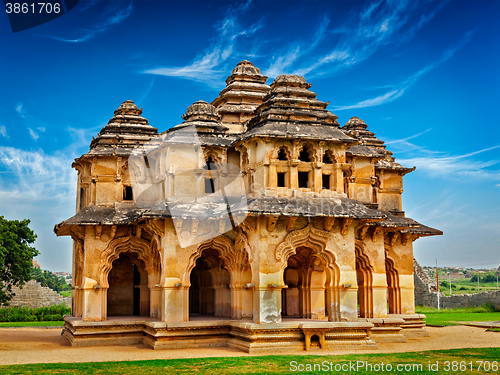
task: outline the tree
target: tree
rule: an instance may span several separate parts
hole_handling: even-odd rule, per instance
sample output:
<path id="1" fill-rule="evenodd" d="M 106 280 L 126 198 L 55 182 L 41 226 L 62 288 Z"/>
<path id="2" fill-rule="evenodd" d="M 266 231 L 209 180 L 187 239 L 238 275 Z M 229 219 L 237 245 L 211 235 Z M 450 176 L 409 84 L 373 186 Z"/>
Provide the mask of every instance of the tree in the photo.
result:
<path id="1" fill-rule="evenodd" d="M 43 286 L 48 287 L 58 292 L 66 290 L 70 290 L 70 285 L 68 285 L 63 277 L 58 276 L 47 270 L 42 270 L 38 268 L 34 268 L 31 272 L 32 278 L 38 282 Z"/>
<path id="2" fill-rule="evenodd" d="M 32 261 L 33 257 L 39 254 L 37 250 L 29 245 L 33 244 L 37 236 L 28 226 L 30 220 L 26 219 L 21 221 L 15 220 L 7 220 L 0 216 L 0 306 L 4 305 L 8 305 L 8 301 L 15 295 L 12 292 L 12 287 L 17 286 L 22 286 L 27 281 L 31 279 Z"/>

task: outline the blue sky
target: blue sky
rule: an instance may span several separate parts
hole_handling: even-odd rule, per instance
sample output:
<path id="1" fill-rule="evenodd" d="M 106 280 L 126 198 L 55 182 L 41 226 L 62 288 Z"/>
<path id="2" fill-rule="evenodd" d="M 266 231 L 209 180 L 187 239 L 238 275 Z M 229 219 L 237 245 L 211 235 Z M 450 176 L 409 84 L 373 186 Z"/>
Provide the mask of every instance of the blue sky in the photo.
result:
<path id="1" fill-rule="evenodd" d="M 400 163 L 418 168 L 404 178 L 403 207 L 407 215 L 427 225 L 443 230 L 444 236 L 417 239 L 414 249 L 415 258 L 424 265 L 433 265 L 437 257 L 439 265 L 480 268 L 500 265 L 500 1 L 273 1 L 82 1 L 65 15 L 40 26 L 13 34 L 5 12 L 0 18 L 0 214 L 9 219 L 29 218 L 38 236 L 36 246 L 42 253 L 37 259 L 44 269 L 71 271 L 71 239 L 57 237 L 52 233 L 53 225 L 75 214 L 76 173 L 71 169 L 71 161 L 87 151 L 92 137 L 108 122 L 116 108 L 125 100 L 135 100 L 151 124 L 163 131 L 179 123 L 186 108 L 196 100 L 212 101 L 224 86 L 224 80 L 239 61 L 249 59 L 269 77 L 269 84 L 278 74 L 298 74 L 306 76 L 319 100 L 330 102 L 328 109 L 337 115 L 342 125 L 352 116 L 361 117 L 378 137 L 386 142 Z"/>

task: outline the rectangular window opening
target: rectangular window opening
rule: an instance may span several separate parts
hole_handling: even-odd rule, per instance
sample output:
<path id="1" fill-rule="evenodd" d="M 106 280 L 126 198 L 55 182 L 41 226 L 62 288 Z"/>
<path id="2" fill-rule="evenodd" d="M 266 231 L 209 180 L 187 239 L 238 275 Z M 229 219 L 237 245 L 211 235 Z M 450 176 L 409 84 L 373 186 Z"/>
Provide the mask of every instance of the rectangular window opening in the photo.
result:
<path id="1" fill-rule="evenodd" d="M 129 201 L 133 200 L 133 191 L 131 186 L 124 186 L 123 191 L 123 200 L 125 201 Z"/>
<path id="2" fill-rule="evenodd" d="M 286 173 L 282 173 L 278 172 L 277 175 L 277 187 L 286 187 L 285 181 Z"/>
<path id="3" fill-rule="evenodd" d="M 85 200 L 86 200 L 85 194 L 85 190 L 86 189 L 82 188 L 80 190 L 80 209 L 82 209 L 84 208 L 86 204 Z"/>
<path id="4" fill-rule="evenodd" d="M 298 172 L 298 182 L 299 188 L 309 188 L 309 173 L 307 172 Z"/>
<path id="5" fill-rule="evenodd" d="M 212 194 L 215 192 L 214 185 L 214 180 L 210 178 L 205 178 L 205 193 L 208 194 Z"/>
<path id="6" fill-rule="evenodd" d="M 330 189 L 330 175 L 323 174 L 322 177 L 322 188 L 325 189 Z"/>

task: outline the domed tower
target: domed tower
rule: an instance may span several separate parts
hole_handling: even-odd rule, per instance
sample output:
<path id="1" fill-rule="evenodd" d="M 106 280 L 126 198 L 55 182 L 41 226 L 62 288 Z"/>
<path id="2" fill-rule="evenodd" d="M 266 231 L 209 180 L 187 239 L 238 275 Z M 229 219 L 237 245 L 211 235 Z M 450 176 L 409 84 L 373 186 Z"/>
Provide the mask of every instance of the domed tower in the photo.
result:
<path id="1" fill-rule="evenodd" d="M 132 149 L 139 144 L 147 142 L 158 134 L 158 129 L 151 126 L 146 119 L 142 117 L 142 109 L 140 109 L 130 99 L 122 103 L 117 110 L 114 111 L 114 117 L 110 119 L 107 125 L 98 133 L 97 138 L 93 138 L 91 143 L 89 152 L 83 156 L 106 155 L 128 155 Z"/>
<path id="2" fill-rule="evenodd" d="M 141 116 L 143 112 L 130 99 L 121 104 L 107 124 L 91 142 L 89 151 L 75 160 L 72 166 L 78 171 L 78 184 L 77 211 L 89 205 L 113 205 L 118 201 L 132 201 L 133 195 L 128 172 L 128 157 L 137 146 L 148 142 L 157 136 L 159 130 L 149 124 L 147 119 Z"/>
<path id="3" fill-rule="evenodd" d="M 229 128 L 229 132 L 234 133 L 242 133 L 245 129 L 244 122 L 253 117 L 255 109 L 261 104 L 264 97 L 271 89 L 266 83 L 267 77 L 261 74 L 260 69 L 254 66 L 251 62 L 244 60 L 237 65 L 233 70 L 231 75 L 226 80 L 227 87 L 221 91 L 219 95 L 212 103 L 221 117 L 222 123 Z"/>
<path id="4" fill-rule="evenodd" d="M 213 105 L 203 100 L 199 100 L 187 108 L 186 113 L 181 116 L 184 122 L 171 129 L 173 131 L 185 128 L 193 125 L 198 133 L 223 133 L 229 129 L 221 124 L 220 121 L 221 116 L 216 111 Z"/>
<path id="5" fill-rule="evenodd" d="M 392 152 L 387 150 L 383 141 L 375 137 L 374 133 L 369 131 L 365 122 L 357 117 L 352 117 L 342 128 L 345 132 L 359 140 L 360 144 L 351 146 L 346 152 L 347 161 L 352 167 L 347 171 L 345 182 L 349 197 L 354 197 L 371 207 L 389 211 L 398 215 L 403 216 L 401 196 L 403 189 L 403 176 L 416 168 L 407 168 L 396 162 Z"/>

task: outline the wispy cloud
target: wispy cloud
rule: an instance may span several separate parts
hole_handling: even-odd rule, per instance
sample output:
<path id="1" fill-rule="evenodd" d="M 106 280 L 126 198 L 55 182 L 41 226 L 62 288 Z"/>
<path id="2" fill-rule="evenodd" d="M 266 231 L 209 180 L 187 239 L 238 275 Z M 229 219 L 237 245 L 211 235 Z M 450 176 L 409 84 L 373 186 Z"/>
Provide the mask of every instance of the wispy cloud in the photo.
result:
<path id="1" fill-rule="evenodd" d="M 39 136 L 33 129 L 29 128 L 28 127 L 29 133 L 32 139 L 36 141 L 38 140 Z"/>
<path id="2" fill-rule="evenodd" d="M 45 37 L 64 42 L 73 43 L 81 43 L 93 39 L 98 34 L 103 33 L 111 27 L 120 23 L 127 19 L 132 13 L 134 8 L 133 5 L 133 0 L 121 0 L 119 1 L 93 1 L 87 4 L 87 5 L 82 11 L 101 4 L 104 4 L 104 9 L 100 10 L 100 15 L 94 23 L 90 25 L 85 25 L 84 27 L 74 28 L 80 32 L 70 37 L 64 37 L 49 35 L 45 35 Z"/>
<path id="3" fill-rule="evenodd" d="M 248 26 L 242 24 L 240 19 L 242 15 L 249 10 L 252 5 L 250 0 L 245 3 L 236 7 L 229 7 L 222 21 L 216 25 L 217 29 L 217 34 L 212 40 L 209 47 L 201 53 L 188 65 L 181 67 L 162 67 L 145 70 L 144 73 L 173 77 L 177 77 L 205 83 L 213 87 L 217 87 L 221 85 L 220 80 L 226 74 L 226 70 L 225 64 L 230 58 L 234 58 L 237 53 L 236 49 L 236 45 L 239 39 L 253 35 L 258 30 L 264 25 L 262 19 Z"/>
<path id="4" fill-rule="evenodd" d="M 16 112 L 22 117 L 24 118 L 26 116 L 26 112 L 24 108 L 23 107 L 23 103 L 19 103 L 15 108 Z"/>
<path id="5" fill-rule="evenodd" d="M 4 125 L 0 125 L 0 135 L 6 138 L 10 138 L 8 136 L 6 127 Z"/>
<path id="6" fill-rule="evenodd" d="M 5 180 L 0 180 L 0 185 L 1 197 L 30 197 L 30 199 L 43 199 L 49 196 L 66 196 L 73 193 L 74 189 L 74 172 L 71 167 L 72 158 L 64 155 L 47 155 L 42 150 L 32 151 L 28 151 L 12 147 L 0 147 L 0 168 L 10 173 L 12 177 L 9 181 Z"/>
<path id="7" fill-rule="evenodd" d="M 71 259 L 70 255 L 71 244 L 69 240 L 55 238 L 52 230 L 55 224 L 73 215 L 75 206 L 76 186 L 76 174 L 71 167 L 72 158 L 65 154 L 57 154 L 49 155 L 40 150 L 34 150 L 28 151 L 12 147 L 0 147 L 0 200 L 1 214 L 10 219 L 22 219 L 27 218 L 32 221 L 30 227 L 39 235 L 34 245 L 42 252 L 38 259 L 44 268 L 56 269 L 71 269 Z"/>
<path id="8" fill-rule="evenodd" d="M 136 102 L 136 104 L 141 105 L 142 105 L 142 102 L 147 98 L 151 91 L 153 87 L 155 82 L 156 76 L 153 76 L 153 79 L 152 79 L 150 84 L 144 93 Z"/>
<path id="9" fill-rule="evenodd" d="M 432 130 L 432 128 L 430 128 L 426 130 L 405 138 L 397 140 L 390 140 L 385 142 L 386 145 L 393 144 L 402 143 L 407 145 L 410 144 L 408 141 L 428 132 Z"/>
<path id="10" fill-rule="evenodd" d="M 373 1 L 350 13 L 343 23 L 333 22 L 325 14 L 310 36 L 300 40 L 295 40 L 269 53 L 262 52 L 263 46 L 260 50 L 252 49 L 252 54 L 258 56 L 267 55 L 270 65 L 262 71 L 266 76 L 274 77 L 280 74 L 296 74 L 312 76 L 332 74 L 349 68 L 367 59 L 384 46 L 395 46 L 411 39 L 416 32 L 431 20 L 446 1 L 437 3 L 430 1 L 415 2 L 408 0 L 398 1 Z M 252 35 L 265 26 L 264 19 L 253 20 L 251 25 L 244 27 L 242 23 L 243 15 L 252 5 L 250 0 L 242 5 L 229 8 L 221 22 L 217 24 L 217 32 L 209 47 L 196 56 L 194 60 L 185 66 L 173 67 L 159 67 L 145 70 L 144 73 L 180 78 L 203 82 L 213 87 L 220 86 L 218 82 L 226 73 L 228 60 L 238 54 L 244 36 Z M 397 99 L 404 93 L 404 88 L 394 89 L 376 98 L 366 100 L 362 105 L 371 106 Z M 267 40 L 259 40 L 261 46 L 266 45 Z"/>
<path id="11" fill-rule="evenodd" d="M 50 124 L 44 121 L 39 119 L 28 112 L 24 103 L 20 102 L 15 106 L 15 110 L 27 125 L 27 129 L 31 138 L 35 141 L 39 140 L 40 134 L 38 133 L 42 133 L 46 132 L 48 126 L 50 129 Z M 40 126 L 34 127 L 33 124 L 44 125 L 46 126 Z"/>
<path id="12" fill-rule="evenodd" d="M 383 139 L 386 145 L 391 145 L 392 151 L 396 151 L 399 156 L 397 162 L 407 166 L 416 166 L 417 170 L 422 171 L 432 177 L 440 177 L 456 179 L 462 178 L 466 176 L 478 177 L 490 181 L 500 181 L 500 169 L 490 168 L 500 163 L 500 158 L 498 158 L 498 152 L 493 153 L 494 157 L 484 159 L 476 158 L 476 156 L 500 149 L 500 144 L 464 154 L 452 155 L 445 151 L 439 151 L 427 149 L 426 147 L 415 144 L 409 141 L 418 137 L 431 131 L 431 128 L 416 134 L 400 139 L 393 140 L 389 139 Z M 407 157 L 404 155 L 412 155 Z"/>
<path id="13" fill-rule="evenodd" d="M 423 68 L 412 75 L 404 81 L 400 83 L 390 91 L 370 99 L 366 99 L 354 104 L 334 107 L 333 110 L 337 111 L 342 110 L 361 108 L 376 106 L 392 102 L 393 101 L 400 97 L 423 76 L 443 63 L 448 60 L 461 48 L 468 42 L 473 34 L 477 30 L 471 30 L 466 35 L 455 47 L 445 50 L 439 59 Z"/>
<path id="14" fill-rule="evenodd" d="M 369 3 L 357 12 L 352 12 L 348 18 L 341 24 L 337 24 L 333 30 L 325 26 L 325 22 L 321 23 L 312 39 L 293 43 L 276 52 L 276 56 L 286 56 L 286 58 L 274 57 L 271 66 L 266 70 L 266 74 L 272 76 L 285 73 L 297 74 L 324 75 L 335 73 L 353 66 L 367 59 L 384 46 L 401 44 L 410 40 L 416 32 L 433 18 L 436 13 L 447 1 L 437 3 L 425 1 L 421 2 L 403 0 L 399 1 L 374 1 Z M 326 43 L 326 38 L 329 45 L 333 45 L 326 52 L 310 54 L 316 47 L 322 45 L 318 41 L 325 41 L 323 48 Z M 385 94 L 384 98 L 377 100 L 393 100 L 403 94 L 397 91 Z M 369 105 L 378 101 L 374 100 L 365 103 Z M 428 11 L 423 9 L 428 5 L 432 9 Z"/>
<path id="15" fill-rule="evenodd" d="M 416 166 L 418 170 L 422 171 L 432 177 L 440 177 L 458 179 L 465 177 L 470 177 L 479 178 L 489 181 L 500 181 L 500 169 L 490 168 L 500 163 L 500 158 L 489 158 L 482 160 L 474 157 L 500 148 L 500 144 L 490 147 L 460 155 L 450 155 L 446 152 L 440 151 L 429 150 L 424 147 L 416 145 L 408 141 L 431 130 L 428 130 L 400 140 L 389 140 L 385 144 L 391 144 L 398 149 L 400 155 L 406 153 L 413 156 L 406 158 L 404 157 L 398 158 L 398 162 L 404 165 L 411 166 Z M 493 155 L 497 156 L 498 152 Z"/>
<path id="16" fill-rule="evenodd" d="M 328 31 L 329 19 L 325 16 L 320 23 L 312 40 L 310 41 L 296 42 L 292 44 L 284 54 L 277 57 L 273 55 L 271 65 L 265 70 L 264 74 L 271 77 L 274 77 L 287 71 L 298 59 L 311 53 L 324 39 Z M 315 68 L 311 67 L 295 71 L 294 73 L 304 75 Z M 336 58 L 340 59 L 344 57 L 342 53 L 335 53 L 335 57 L 332 56 L 328 57 L 324 57 L 321 59 L 329 58 L 331 59 Z"/>

